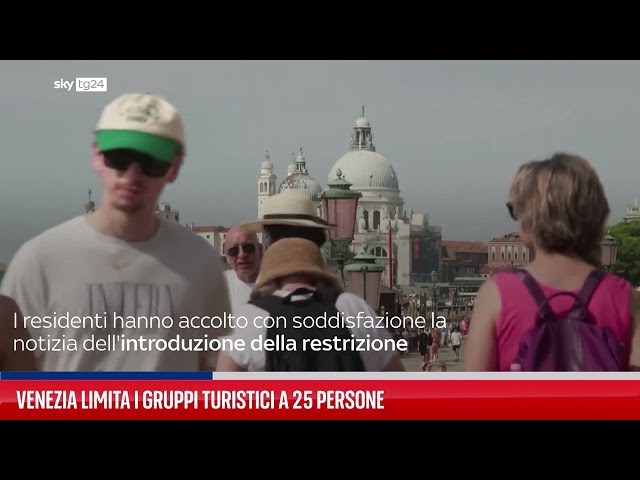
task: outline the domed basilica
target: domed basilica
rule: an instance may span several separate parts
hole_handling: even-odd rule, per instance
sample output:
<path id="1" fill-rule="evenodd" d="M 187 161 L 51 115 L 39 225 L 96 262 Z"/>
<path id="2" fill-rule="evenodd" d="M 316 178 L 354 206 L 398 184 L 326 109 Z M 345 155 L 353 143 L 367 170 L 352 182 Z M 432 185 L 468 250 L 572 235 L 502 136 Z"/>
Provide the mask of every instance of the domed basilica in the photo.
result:
<path id="1" fill-rule="evenodd" d="M 371 124 L 365 116 L 363 105 L 361 115 L 353 125 L 349 150 L 337 160 L 330 170 L 327 179 L 330 183 L 339 176 L 352 184 L 351 189 L 360 192 L 363 196 L 359 199 L 355 233 L 352 248 L 355 254 L 360 253 L 366 243 L 370 253 L 377 257 L 377 262 L 386 267 L 383 279 L 385 285 L 392 283 L 394 287 L 409 287 L 418 282 L 428 282 L 432 271 L 440 271 L 441 228 L 429 225 L 427 213 L 415 213 L 412 209 L 405 211 L 397 175 L 390 161 L 377 152 Z M 277 177 L 274 173 L 273 166 L 268 154 L 262 163 L 258 184 L 258 216 L 262 218 L 262 205 L 267 198 L 286 189 L 294 189 L 306 195 L 313 201 L 321 217 L 321 197 L 323 189 L 317 180 L 308 173 L 304 154 L 301 148 L 298 154 L 294 154 L 288 168 L 287 176 L 276 189 Z M 389 278 L 390 265 L 394 276 Z"/>
<path id="2" fill-rule="evenodd" d="M 265 158 L 261 165 L 261 172 L 258 181 L 258 218 L 262 218 L 262 210 L 264 201 L 271 196 L 289 189 L 293 189 L 309 197 L 314 203 L 317 209 L 319 217 L 321 214 L 321 197 L 323 190 L 319 182 L 309 174 L 306 166 L 306 162 L 302 147 L 297 154 L 293 154 L 291 162 L 288 167 L 287 176 L 276 190 L 277 175 L 274 174 L 274 167 L 267 150 Z"/>

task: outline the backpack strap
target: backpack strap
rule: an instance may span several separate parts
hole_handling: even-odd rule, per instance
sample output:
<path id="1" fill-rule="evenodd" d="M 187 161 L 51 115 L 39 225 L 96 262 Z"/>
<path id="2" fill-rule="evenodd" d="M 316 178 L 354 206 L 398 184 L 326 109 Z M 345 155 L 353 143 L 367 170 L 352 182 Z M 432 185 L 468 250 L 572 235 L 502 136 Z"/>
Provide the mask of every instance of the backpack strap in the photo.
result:
<path id="1" fill-rule="evenodd" d="M 262 296 L 248 302 L 266 311 L 270 314 L 275 309 L 279 307 L 283 302 L 283 298 L 279 296 L 275 295 L 265 295 L 267 296 Z"/>
<path id="2" fill-rule="evenodd" d="M 575 318 L 584 318 L 586 309 L 595 291 L 606 275 L 598 270 L 593 270 L 586 279 L 577 295 L 570 293 L 577 298 L 571 308 L 569 315 Z M 514 269 L 516 274 L 523 282 L 534 299 L 539 309 L 539 314 L 545 319 L 555 319 L 555 314 L 548 303 L 550 299 L 545 296 L 535 278 L 525 269 Z M 550 298 L 556 297 L 557 293 Z"/>
<path id="3" fill-rule="evenodd" d="M 593 270 L 589 275 L 585 281 L 578 295 L 578 299 L 581 303 L 583 307 L 587 307 L 595 291 L 601 282 L 605 277 L 605 273 L 598 270 Z"/>
<path id="4" fill-rule="evenodd" d="M 299 295 L 305 295 L 313 293 L 311 290 L 304 288 L 299 288 L 283 297 L 274 294 L 270 295 L 262 296 L 248 302 L 272 314 L 273 310 L 280 308 L 284 305 L 288 305 L 292 303 L 292 297 Z"/>
<path id="5" fill-rule="evenodd" d="M 343 292 L 340 290 L 335 288 L 331 288 L 327 287 L 328 288 L 319 288 L 314 292 L 314 296 L 319 300 L 328 305 L 335 305 L 338 298 Z"/>
<path id="6" fill-rule="evenodd" d="M 514 272 L 523 283 L 536 303 L 539 310 L 539 314 L 544 318 L 550 320 L 555 318 L 555 314 L 549 305 L 547 299 L 538 283 L 532 275 L 526 269 L 515 268 Z"/>
<path id="7" fill-rule="evenodd" d="M 290 304 L 293 303 L 293 297 L 296 296 L 314 294 L 314 291 L 303 287 L 301 287 L 290 293 L 287 296 L 283 297 L 282 303 L 286 304 Z"/>
<path id="8" fill-rule="evenodd" d="M 588 305 L 595 291 L 606 275 L 602 272 L 594 269 L 589 275 L 582 286 L 570 311 L 569 316 L 575 319 L 586 319 L 588 318 L 586 314 Z"/>

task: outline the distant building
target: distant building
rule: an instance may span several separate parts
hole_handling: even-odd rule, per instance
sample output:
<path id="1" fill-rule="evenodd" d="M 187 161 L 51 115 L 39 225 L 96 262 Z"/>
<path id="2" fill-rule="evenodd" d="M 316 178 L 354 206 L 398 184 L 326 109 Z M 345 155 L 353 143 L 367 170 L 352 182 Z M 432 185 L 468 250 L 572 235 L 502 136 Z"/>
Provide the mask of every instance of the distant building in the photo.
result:
<path id="1" fill-rule="evenodd" d="M 528 265 L 534 258 L 534 252 L 527 247 L 519 233 L 510 233 L 501 237 L 493 238 L 488 244 L 488 266 L 482 269 L 480 273 L 492 275 L 511 268 Z"/>
<path id="2" fill-rule="evenodd" d="M 185 226 L 190 229 L 195 233 L 200 236 L 208 242 L 221 256 L 225 256 L 224 242 L 226 234 L 228 231 L 228 227 L 218 226 L 197 226 L 192 223 Z"/>
<path id="3" fill-rule="evenodd" d="M 623 218 L 624 222 L 640 221 L 640 208 L 638 205 L 638 200 L 636 197 L 634 205 L 628 205 L 625 216 Z"/>
<path id="4" fill-rule="evenodd" d="M 262 218 L 264 202 L 270 197 L 276 194 L 288 190 L 294 190 L 308 197 L 313 203 L 316 208 L 318 216 L 322 216 L 321 207 L 321 196 L 323 192 L 322 187 L 318 181 L 309 173 L 305 156 L 301 147 L 298 154 L 293 154 L 292 158 L 287 170 L 287 175 L 276 190 L 277 176 L 274 172 L 274 166 L 267 151 L 265 159 L 261 164 L 257 190 L 258 198 L 258 218 Z"/>
<path id="5" fill-rule="evenodd" d="M 172 220 L 176 222 L 179 222 L 180 215 L 178 211 L 172 210 L 169 203 L 162 203 L 158 205 L 157 204 L 155 213 L 159 217 L 166 220 Z"/>
<path id="6" fill-rule="evenodd" d="M 488 264 L 488 248 L 487 244 L 480 242 L 456 241 L 442 241 L 442 274 L 441 279 L 445 282 L 450 282 L 454 281 L 456 277 L 465 277 L 479 275 L 482 268 Z"/>
<path id="7" fill-rule="evenodd" d="M 376 257 L 376 262 L 386 268 L 382 276 L 382 285 L 404 289 L 429 280 L 432 270 L 440 273 L 441 261 L 441 228 L 430 224 L 428 215 L 405 208 L 396 172 L 391 162 L 377 151 L 371 124 L 364 114 L 364 107 L 351 129 L 351 140 L 347 151 L 335 161 L 327 176 L 327 185 L 339 178 L 351 184 L 351 190 L 363 194 L 358 203 L 356 225 L 351 249 L 354 254 L 361 253 L 366 245 L 370 254 Z M 297 155 L 293 155 L 287 171 L 287 176 L 278 187 L 273 163 L 268 153 L 260 165 L 257 187 L 258 216 L 262 218 L 264 201 L 278 192 L 291 189 L 306 195 L 314 202 L 319 215 L 323 215 L 321 202 L 322 186 L 310 173 L 304 153 L 301 148 Z"/>

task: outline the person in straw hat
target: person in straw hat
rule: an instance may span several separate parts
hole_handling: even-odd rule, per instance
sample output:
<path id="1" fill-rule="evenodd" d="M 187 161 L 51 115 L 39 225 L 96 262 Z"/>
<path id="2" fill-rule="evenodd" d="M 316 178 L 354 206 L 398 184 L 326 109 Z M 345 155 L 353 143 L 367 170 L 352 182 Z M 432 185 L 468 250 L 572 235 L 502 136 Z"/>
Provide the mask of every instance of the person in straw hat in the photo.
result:
<path id="1" fill-rule="evenodd" d="M 262 219 L 241 225 L 243 227 L 253 231 L 265 233 L 267 246 L 281 239 L 294 237 L 308 239 L 321 248 L 327 239 L 327 230 L 333 226 L 317 215 L 316 208 L 308 197 L 292 190 L 286 190 L 269 198 L 265 201 Z"/>
<path id="2" fill-rule="evenodd" d="M 293 191 L 287 190 L 270 198 L 265 202 L 263 218 L 258 220 L 240 225 L 235 225 L 230 228 L 225 237 L 225 248 L 227 262 L 232 270 L 225 272 L 233 310 L 247 302 L 255 285 L 263 255 L 263 246 L 258 243 L 257 232 L 264 232 L 265 238 L 263 244 L 271 244 L 280 239 L 295 237 L 308 239 L 320 247 L 326 242 L 327 236 L 325 231 L 329 226 L 326 221 L 316 215 L 312 201 L 308 197 Z"/>
<path id="3" fill-rule="evenodd" d="M 383 341 L 392 338 L 385 328 L 366 328 L 361 323 L 368 317 L 375 319 L 376 315 L 372 308 L 361 298 L 354 294 L 345 292 L 339 279 L 328 271 L 318 246 L 309 240 L 301 238 L 285 238 L 277 241 L 265 252 L 255 288 L 251 294 L 252 302 L 264 296 L 275 295 L 283 298 L 295 293 L 290 300 L 295 301 L 308 299 L 312 294 L 295 292 L 301 288 L 312 292 L 319 288 L 330 288 L 340 291 L 335 303 L 336 310 L 344 317 L 354 319 L 361 318 L 360 325 L 348 326 L 351 334 L 357 339 L 379 339 Z M 267 338 L 267 328 L 263 319 L 270 317 L 270 312 L 262 309 L 250 302 L 239 308 L 235 316 L 248 319 L 246 328 L 235 328 L 230 337 L 233 341 L 243 340 L 245 348 L 239 349 L 226 349 L 220 353 L 217 365 L 217 371 L 266 371 L 266 351 L 251 348 L 252 342 L 260 337 Z M 392 350 L 364 351 L 359 354 L 366 371 L 405 371 L 398 352 Z"/>

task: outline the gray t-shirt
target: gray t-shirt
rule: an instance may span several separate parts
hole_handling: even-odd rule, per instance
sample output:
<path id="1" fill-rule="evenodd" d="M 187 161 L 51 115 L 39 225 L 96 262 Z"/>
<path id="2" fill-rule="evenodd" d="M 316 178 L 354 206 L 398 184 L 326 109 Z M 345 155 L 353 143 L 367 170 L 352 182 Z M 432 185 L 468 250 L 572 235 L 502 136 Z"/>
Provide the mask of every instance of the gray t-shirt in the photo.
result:
<path id="1" fill-rule="evenodd" d="M 231 310 L 221 262 L 215 250 L 202 239 L 177 222 L 161 221 L 157 234 L 150 241 L 131 243 L 97 232 L 82 215 L 55 227 L 24 243 L 11 261 L 0 289 L 1 293 L 13 298 L 25 316 L 67 316 L 82 324 L 69 328 L 63 325 L 34 328 L 37 322 L 27 322 L 33 339 L 40 339 L 47 348 L 45 352 L 35 351 L 41 358 L 41 369 L 45 371 L 194 371 L 205 365 L 213 369 L 215 354 L 203 352 L 203 341 L 191 343 L 191 339 L 211 339 L 228 334 L 229 328 L 210 328 L 211 322 L 189 321 L 196 316 L 216 316 L 224 319 L 225 313 Z M 102 318 L 106 326 L 90 322 L 87 317 Z M 77 351 L 69 351 L 74 340 Z M 162 318 L 165 326 L 157 326 Z"/>

